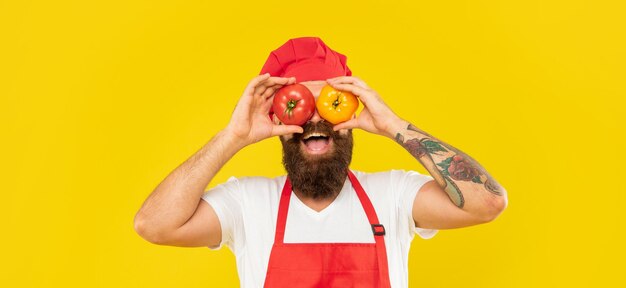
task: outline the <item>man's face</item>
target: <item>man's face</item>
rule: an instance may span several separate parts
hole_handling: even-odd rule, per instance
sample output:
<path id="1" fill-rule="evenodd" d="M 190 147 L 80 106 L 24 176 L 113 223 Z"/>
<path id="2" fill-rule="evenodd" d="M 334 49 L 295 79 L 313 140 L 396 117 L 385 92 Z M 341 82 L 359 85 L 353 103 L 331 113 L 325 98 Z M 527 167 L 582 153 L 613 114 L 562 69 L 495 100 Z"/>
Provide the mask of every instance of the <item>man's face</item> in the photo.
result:
<path id="1" fill-rule="evenodd" d="M 313 117 L 303 125 L 304 132 L 282 136 L 280 138 L 283 148 L 283 163 L 294 189 L 308 197 L 316 199 L 322 199 L 332 197 L 341 190 L 347 176 L 347 170 L 351 161 L 353 144 L 352 130 L 343 129 L 335 132 L 331 123 L 321 118 L 316 110 Z M 309 81 L 300 83 L 310 89 L 317 100 L 322 87 L 326 85 L 326 81 Z M 276 123 L 280 123 L 276 116 L 275 118 Z"/>

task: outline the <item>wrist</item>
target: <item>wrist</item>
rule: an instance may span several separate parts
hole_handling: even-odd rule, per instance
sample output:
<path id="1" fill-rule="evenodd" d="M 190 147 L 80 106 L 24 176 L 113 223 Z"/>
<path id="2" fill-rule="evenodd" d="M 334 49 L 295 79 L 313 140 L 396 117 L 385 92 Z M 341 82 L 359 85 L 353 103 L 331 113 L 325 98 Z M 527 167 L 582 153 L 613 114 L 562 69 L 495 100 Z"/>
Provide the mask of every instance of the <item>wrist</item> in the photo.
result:
<path id="1" fill-rule="evenodd" d="M 246 141 L 244 137 L 241 137 L 237 135 L 237 134 L 227 127 L 218 132 L 217 135 L 220 139 L 222 143 L 228 147 L 235 148 L 237 151 L 251 144 Z"/>
<path id="2" fill-rule="evenodd" d="M 395 141 L 397 133 L 398 134 L 403 134 L 406 129 L 406 128 L 409 124 L 409 123 L 401 118 L 397 117 L 392 121 L 391 121 L 387 128 L 386 135 L 389 138 Z"/>

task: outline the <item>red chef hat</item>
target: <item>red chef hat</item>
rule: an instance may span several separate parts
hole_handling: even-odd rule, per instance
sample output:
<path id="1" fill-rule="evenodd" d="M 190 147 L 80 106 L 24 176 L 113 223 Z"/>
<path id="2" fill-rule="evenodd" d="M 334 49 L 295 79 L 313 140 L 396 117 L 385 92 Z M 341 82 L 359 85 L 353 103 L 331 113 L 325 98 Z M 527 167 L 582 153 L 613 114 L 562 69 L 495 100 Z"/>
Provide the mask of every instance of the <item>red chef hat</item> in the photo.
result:
<path id="1" fill-rule="evenodd" d="M 318 37 L 302 37 L 288 40 L 287 42 L 275 50 L 271 52 L 260 73 L 263 74 L 269 72 L 271 76 L 280 77 L 290 77 L 295 76 L 297 82 L 324 80 L 339 76 L 352 76 L 351 71 L 346 64 L 347 60 L 346 56 L 335 51 L 330 48 Z"/>
<path id="2" fill-rule="evenodd" d="M 302 37 L 291 39 L 275 50 L 271 52 L 262 69 L 260 75 L 269 72 L 271 76 L 278 77 L 296 77 L 296 82 L 300 82 L 322 80 L 339 76 L 350 76 L 353 74 L 346 64 L 347 60 L 346 56 L 331 49 L 319 37 Z M 270 118 L 271 120 L 272 111 L 270 111 Z"/>

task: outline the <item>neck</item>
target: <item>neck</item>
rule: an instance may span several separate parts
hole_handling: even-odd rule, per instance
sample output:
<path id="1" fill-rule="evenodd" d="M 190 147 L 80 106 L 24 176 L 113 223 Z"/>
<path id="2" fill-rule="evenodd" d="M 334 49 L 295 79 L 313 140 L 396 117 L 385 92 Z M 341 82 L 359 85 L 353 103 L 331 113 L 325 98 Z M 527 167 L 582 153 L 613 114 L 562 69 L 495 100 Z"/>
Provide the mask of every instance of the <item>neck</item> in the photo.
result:
<path id="1" fill-rule="evenodd" d="M 293 191 L 294 193 L 303 204 L 316 211 L 319 212 L 327 207 L 334 201 L 341 191 L 341 186 L 340 189 L 334 192 L 328 197 L 315 199 L 315 198 L 306 196 L 302 193 L 295 189 Z"/>

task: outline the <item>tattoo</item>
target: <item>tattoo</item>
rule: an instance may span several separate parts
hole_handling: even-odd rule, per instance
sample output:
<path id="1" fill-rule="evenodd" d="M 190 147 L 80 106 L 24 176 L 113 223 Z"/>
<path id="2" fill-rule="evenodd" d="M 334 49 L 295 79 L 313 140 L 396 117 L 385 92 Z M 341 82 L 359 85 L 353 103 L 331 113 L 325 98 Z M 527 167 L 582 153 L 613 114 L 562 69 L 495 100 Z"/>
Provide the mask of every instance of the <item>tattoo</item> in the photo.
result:
<path id="1" fill-rule="evenodd" d="M 400 144 L 426 168 L 437 182 L 447 193 L 454 204 L 460 208 L 464 207 L 465 199 L 457 184 L 458 181 L 470 182 L 484 185 L 485 190 L 496 195 L 500 196 L 504 195 L 504 190 L 502 186 L 475 160 L 468 155 L 457 149 L 447 144 L 442 142 L 411 124 L 406 127 L 406 131 L 413 131 L 408 134 L 404 131 L 397 133 L 395 139 Z M 408 135 L 406 142 L 404 135 Z M 433 161 L 435 157 L 439 161 Z"/>
<path id="2" fill-rule="evenodd" d="M 463 155 L 463 157 L 469 159 L 466 161 L 470 161 L 480 172 L 481 176 L 485 178 L 484 185 L 487 190 L 492 193 L 498 196 L 504 195 L 505 191 L 503 187 L 480 165 L 479 165 L 477 161 L 470 156 L 455 148 L 451 146 L 449 148 L 453 151 L 458 155 Z"/>
<path id="3" fill-rule="evenodd" d="M 444 153 L 449 151 L 442 145 L 438 142 L 427 138 L 424 138 L 421 140 L 429 153 L 439 155 L 444 155 Z M 438 153 L 438 152 L 442 152 L 443 153 Z"/>
<path id="4" fill-rule="evenodd" d="M 427 160 L 418 159 L 427 169 L 435 180 L 446 192 L 449 196 L 453 203 L 460 208 L 463 208 L 465 201 L 460 189 L 458 187 L 455 182 L 451 180 L 449 176 L 445 176 L 436 166 L 432 158 L 431 154 L 426 154 L 425 157 Z"/>
<path id="5" fill-rule="evenodd" d="M 445 186 L 449 189 L 445 189 L 454 204 L 460 208 L 463 208 L 464 206 L 465 201 L 463 196 L 460 190 L 454 181 L 453 181 L 448 177 L 444 176 L 444 178 L 449 185 Z"/>
<path id="6" fill-rule="evenodd" d="M 482 184 L 482 182 L 480 179 L 480 174 L 479 169 L 475 168 L 473 163 L 469 162 L 461 155 L 457 154 L 457 155 L 452 156 L 437 164 L 439 166 L 444 169 L 441 170 L 445 176 L 450 176 L 452 179 L 462 181 L 470 181 Z"/>
<path id="7" fill-rule="evenodd" d="M 409 124 L 406 129 L 410 131 L 412 131 L 420 133 L 431 138 L 435 138 L 434 137 L 422 130 L 418 128 L 412 124 L 409 123 Z"/>
<path id="8" fill-rule="evenodd" d="M 492 178 L 490 177 L 489 176 L 485 182 L 485 187 L 491 192 L 499 196 L 501 196 L 504 194 L 504 190 L 502 186 Z"/>
<path id="9" fill-rule="evenodd" d="M 404 144 L 405 148 L 409 151 L 411 155 L 418 159 L 426 155 L 427 151 L 421 141 L 416 138 L 412 138 L 414 139 L 410 139 L 405 143 Z"/>
<path id="10" fill-rule="evenodd" d="M 401 133 L 397 133 L 395 139 L 397 140 L 395 141 L 402 145 L 404 144 L 404 138 L 402 134 Z"/>

